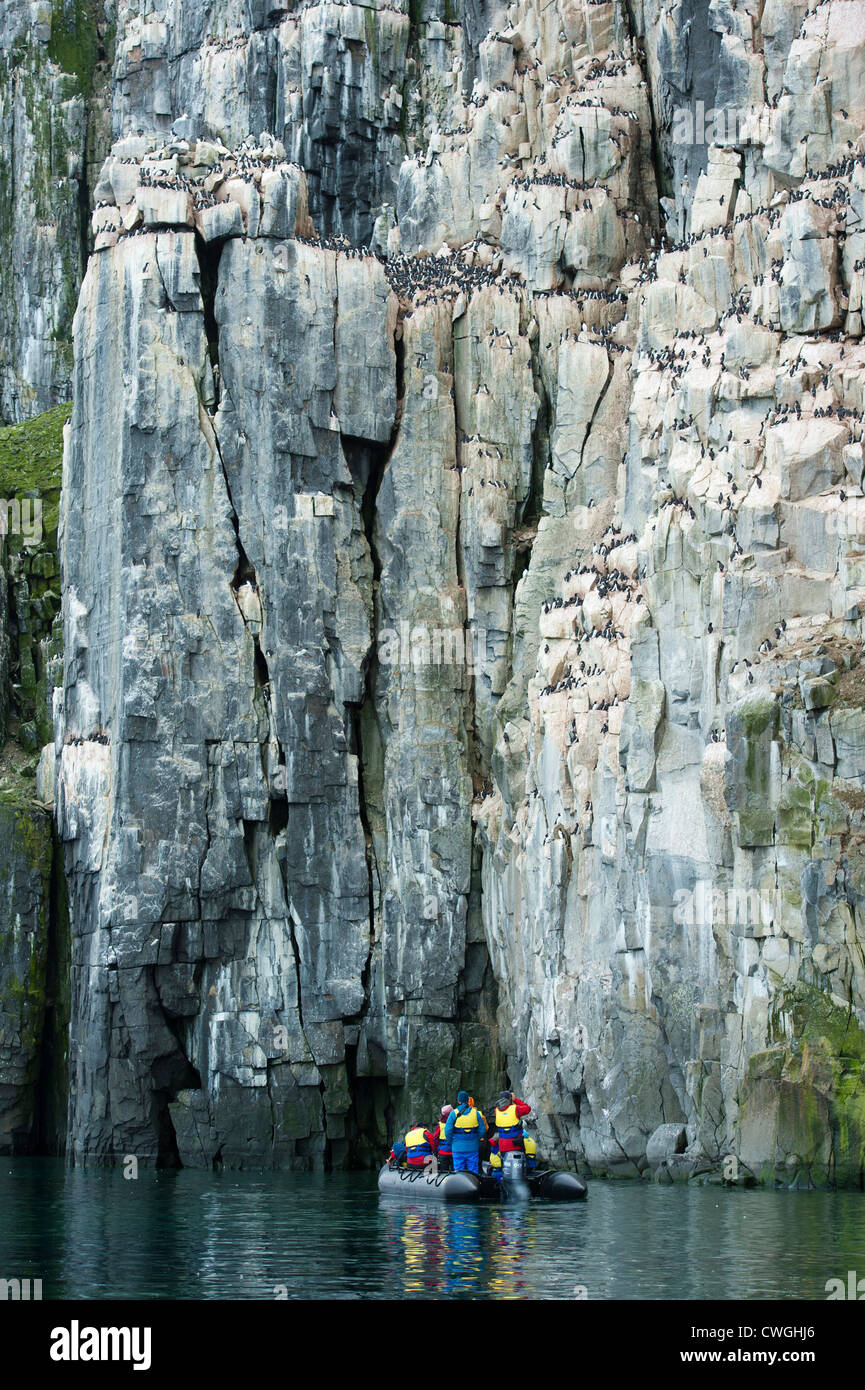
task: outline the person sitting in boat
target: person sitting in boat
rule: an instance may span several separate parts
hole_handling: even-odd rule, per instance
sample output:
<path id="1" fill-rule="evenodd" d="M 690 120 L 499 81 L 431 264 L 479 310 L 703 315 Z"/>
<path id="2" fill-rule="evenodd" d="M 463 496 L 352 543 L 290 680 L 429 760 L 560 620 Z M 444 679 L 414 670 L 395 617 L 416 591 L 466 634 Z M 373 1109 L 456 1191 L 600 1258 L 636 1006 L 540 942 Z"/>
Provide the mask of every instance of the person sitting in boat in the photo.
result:
<path id="1" fill-rule="evenodd" d="M 524 1124 L 523 1127 L 523 1138 L 525 1157 L 525 1170 L 527 1174 L 534 1172 L 538 1169 L 537 1148 L 535 1139 L 533 1138 Z"/>
<path id="2" fill-rule="evenodd" d="M 405 1166 L 406 1158 L 406 1146 L 402 1141 L 396 1140 L 393 1144 L 388 1160 L 388 1165 L 393 1168 Z"/>
<path id="3" fill-rule="evenodd" d="M 406 1162 L 408 1167 L 424 1167 L 435 1148 L 436 1136 L 419 1122 L 414 1121 L 405 1136 Z"/>
<path id="4" fill-rule="evenodd" d="M 449 1171 L 452 1167 L 452 1153 L 451 1144 L 447 1139 L 445 1134 L 447 1118 L 454 1109 L 449 1103 L 441 1107 L 441 1117 L 437 1127 L 437 1134 L 436 1153 L 440 1171 Z"/>
<path id="5" fill-rule="evenodd" d="M 499 1141 L 499 1152 L 503 1155 L 509 1152 L 524 1152 L 523 1118 L 530 1113 L 531 1107 L 527 1103 L 515 1096 L 513 1092 L 503 1090 L 499 1096 L 495 1111 L 494 1122 Z"/>
<path id="6" fill-rule="evenodd" d="M 448 1115 L 445 1128 L 445 1139 L 451 1146 L 454 1171 L 468 1171 L 478 1174 L 480 1142 L 486 1133 L 487 1126 L 484 1118 L 475 1106 L 470 1103 L 470 1097 L 464 1089 L 458 1093 L 456 1108 Z"/>
<path id="7" fill-rule="evenodd" d="M 494 1134 L 490 1141 L 490 1155 L 489 1162 L 492 1176 L 500 1183 L 502 1179 L 502 1161 L 499 1149 L 498 1136 Z"/>

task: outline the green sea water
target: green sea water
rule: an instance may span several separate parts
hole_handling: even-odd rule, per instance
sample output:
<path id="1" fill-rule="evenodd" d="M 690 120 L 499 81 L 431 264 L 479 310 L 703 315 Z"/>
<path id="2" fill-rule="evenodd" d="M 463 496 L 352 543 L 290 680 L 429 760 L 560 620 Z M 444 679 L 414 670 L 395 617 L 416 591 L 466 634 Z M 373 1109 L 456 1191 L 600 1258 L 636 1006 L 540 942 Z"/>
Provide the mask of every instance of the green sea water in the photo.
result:
<path id="1" fill-rule="evenodd" d="M 119 1170 L 71 1170 L 54 1160 L 0 1159 L 0 1278 L 42 1279 L 42 1299 L 425 1299 L 664 1300 L 693 1299 L 826 1300 L 826 1282 L 854 1271 L 865 1278 L 865 1194 L 668 1187 L 629 1182 L 592 1182 L 587 1201 L 573 1205 L 427 1206 L 378 1195 L 375 1174 L 143 1172 L 127 1181 Z"/>

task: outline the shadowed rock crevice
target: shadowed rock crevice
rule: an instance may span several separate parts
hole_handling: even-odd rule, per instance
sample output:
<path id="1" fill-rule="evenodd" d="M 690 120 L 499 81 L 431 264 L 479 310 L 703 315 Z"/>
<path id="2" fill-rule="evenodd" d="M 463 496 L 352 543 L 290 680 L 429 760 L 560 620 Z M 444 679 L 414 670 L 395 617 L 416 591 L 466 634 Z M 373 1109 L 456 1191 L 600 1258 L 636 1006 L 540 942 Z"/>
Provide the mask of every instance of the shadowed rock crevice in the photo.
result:
<path id="1" fill-rule="evenodd" d="M 36 1153 L 62 1156 L 65 1152 L 69 1073 L 68 1061 L 70 944 L 68 902 L 61 846 L 53 827 L 45 992 L 46 1010 L 39 1069 L 39 1104 L 33 1149 Z"/>
<path id="2" fill-rule="evenodd" d="M 347 705 L 351 750 L 357 758 L 358 811 L 363 829 L 368 880 L 369 945 L 361 976 L 363 999 L 360 1011 L 345 1020 L 347 1085 L 352 1101 L 347 1123 L 348 1161 L 362 1167 L 374 1166 L 389 1137 L 382 1123 L 382 1113 L 393 1109 L 386 1074 L 386 1058 L 378 1042 L 376 1026 L 370 1027 L 372 1009 L 373 959 L 375 953 L 382 898 L 382 881 L 377 858 L 374 825 L 380 814 L 380 749 L 375 717 L 375 694 L 378 675 L 378 635 L 376 625 L 376 588 L 380 582 L 382 566 L 376 542 L 377 503 L 381 486 L 398 439 L 404 389 L 404 353 L 400 334 L 394 338 L 395 399 L 394 419 L 389 439 L 379 443 L 341 433 L 341 443 L 359 502 L 359 511 L 372 564 L 371 642 L 364 667 L 364 699 Z M 362 1072 L 357 1066 L 361 1040 L 364 1059 Z M 370 796 L 368 782 L 375 786 Z"/>
<path id="3" fill-rule="evenodd" d="M 656 189 L 659 198 L 671 192 L 669 175 L 664 163 L 659 122 L 649 79 L 650 75 L 646 66 L 645 43 L 645 35 L 638 29 L 632 0 L 623 0 L 628 26 L 641 69 L 647 82 L 647 96 L 650 121 L 648 134 L 651 148 L 651 158 L 655 176 Z M 653 217 L 660 219 L 661 210 L 659 206 L 652 209 Z"/>
<path id="4" fill-rule="evenodd" d="M 160 1169 L 178 1169 L 182 1167 L 176 1136 L 169 1107 L 173 1094 L 156 1088 L 153 1094 L 153 1127 L 157 1140 L 156 1167 Z"/>
<path id="5" fill-rule="evenodd" d="M 214 375 L 215 395 L 214 410 L 219 406 L 219 328 L 215 314 L 215 298 L 218 285 L 219 265 L 224 243 L 220 238 L 207 242 L 196 232 L 195 248 L 199 269 L 199 281 L 205 334 L 207 339 L 209 360 Z"/>

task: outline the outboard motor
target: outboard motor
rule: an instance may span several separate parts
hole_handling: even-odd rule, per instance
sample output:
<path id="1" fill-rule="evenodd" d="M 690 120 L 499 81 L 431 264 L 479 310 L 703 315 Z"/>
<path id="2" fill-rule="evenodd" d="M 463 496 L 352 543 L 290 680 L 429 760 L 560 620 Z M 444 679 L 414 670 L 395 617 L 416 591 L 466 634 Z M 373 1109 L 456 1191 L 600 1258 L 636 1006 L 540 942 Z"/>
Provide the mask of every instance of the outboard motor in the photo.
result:
<path id="1" fill-rule="evenodd" d="M 512 1151 L 503 1155 L 503 1173 L 502 1184 L 503 1194 L 508 1199 L 523 1202 L 528 1201 L 530 1197 L 530 1190 L 525 1178 L 525 1157 L 523 1152 Z"/>
<path id="2" fill-rule="evenodd" d="M 512 1182 L 518 1183 L 524 1179 L 525 1171 L 525 1157 L 522 1152 L 512 1151 L 503 1155 L 503 1179 Z"/>

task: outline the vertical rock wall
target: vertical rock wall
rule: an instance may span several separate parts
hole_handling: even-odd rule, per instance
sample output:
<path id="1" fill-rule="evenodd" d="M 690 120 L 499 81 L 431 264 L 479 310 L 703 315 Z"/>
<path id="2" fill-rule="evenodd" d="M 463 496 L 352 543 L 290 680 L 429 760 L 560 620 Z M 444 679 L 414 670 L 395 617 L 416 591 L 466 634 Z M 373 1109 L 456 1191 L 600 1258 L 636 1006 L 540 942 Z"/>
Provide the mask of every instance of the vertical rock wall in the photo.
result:
<path id="1" fill-rule="evenodd" d="M 4 849 L 0 880 L 2 933 L 0 937 L 0 1119 L 0 1153 L 28 1153 L 36 1142 L 40 1101 L 40 1068 L 45 1022 L 51 864 L 51 827 L 45 814 L 0 802 L 0 828 Z"/>
<path id="2" fill-rule="evenodd" d="M 69 398 L 72 370 L 72 321 L 88 250 L 89 189 L 110 141 L 106 123 L 107 108 L 102 94 L 111 39 L 113 0 L 66 0 L 35 4 L 13 0 L 0 19 L 0 305 L 0 418 L 10 422 L 25 420 Z"/>
<path id="3" fill-rule="evenodd" d="M 178 5 L 118 5 L 112 112 L 116 145 L 95 186 L 94 248 L 76 316 L 75 406 L 66 458 L 62 532 L 65 662 L 56 728 L 58 828 L 65 843 L 73 931 L 70 1142 L 80 1160 L 134 1152 L 162 1163 L 307 1163 L 371 1158 L 391 1130 L 466 1080 L 482 1099 L 505 1078 L 534 1101 L 546 1151 L 606 1171 L 699 1175 L 730 1153 L 767 1180 L 860 1182 L 863 1169 L 862 782 L 861 644 L 863 52 L 861 5 L 601 3 L 477 7 Z"/>
<path id="4" fill-rule="evenodd" d="M 39 776 L 39 750 L 52 735 L 53 690 L 62 673 L 57 664 L 60 596 L 57 533 L 65 408 L 61 406 L 24 424 L 0 428 L 0 495 L 4 496 L 0 542 L 0 1153 L 62 1152 L 66 1125 L 68 1002 L 68 921 L 52 823 L 53 777 L 48 754 Z"/>
<path id="5" fill-rule="evenodd" d="M 10 0 L 0 17 L 0 420 L 10 423 L 0 434 L 0 811 L 0 1153 L 62 1152 L 66 1140 L 68 1016 L 68 920 L 51 819 L 53 773 L 37 778 L 39 751 L 51 736 L 53 686 L 62 673 L 55 666 L 60 636 L 54 625 L 60 603 L 57 525 L 64 404 L 71 395 L 73 319 L 88 249 L 89 191 L 110 141 L 102 92 L 113 5 L 109 0 L 59 0 L 52 4 Z"/>
<path id="6" fill-rule="evenodd" d="M 233 238 L 211 249 L 184 228 L 126 236 L 98 252 L 88 272 L 78 313 L 75 400 L 64 497 L 65 683 L 59 755 L 58 821 L 65 841 L 74 921 L 71 1145 L 81 1159 L 132 1152 L 167 1163 L 344 1161 L 385 1132 L 383 1114 L 357 1118 L 357 1090 L 421 1089 L 431 1080 L 418 1058 L 437 1056 L 443 1095 L 460 1077 L 459 994 L 483 992 L 483 963 L 463 982 L 471 856 L 471 824 L 453 827 L 466 796 L 468 747 L 457 760 L 448 804 L 421 787 L 425 774 L 440 781 L 466 691 L 419 715 L 442 725 L 425 753 L 410 726 L 390 738 L 369 808 L 365 782 L 375 783 L 375 703 L 366 686 L 372 648 L 373 560 L 362 512 L 391 446 L 397 408 L 396 302 L 380 263 L 296 239 L 305 226 L 306 184 L 294 166 L 279 165 L 261 209 L 246 208 L 261 235 Z M 419 851 L 422 824 L 430 839 L 419 883 L 435 858 L 442 897 L 424 950 L 418 952 L 407 868 Z M 384 475 L 411 489 L 415 453 L 400 458 L 406 413 Z M 484 1045 L 474 1016 L 465 1023 L 478 1055 L 488 1054 L 495 1023 L 487 1016 Z M 115 474 L 106 489 L 91 464 L 108 447 Z"/>

